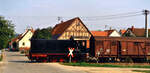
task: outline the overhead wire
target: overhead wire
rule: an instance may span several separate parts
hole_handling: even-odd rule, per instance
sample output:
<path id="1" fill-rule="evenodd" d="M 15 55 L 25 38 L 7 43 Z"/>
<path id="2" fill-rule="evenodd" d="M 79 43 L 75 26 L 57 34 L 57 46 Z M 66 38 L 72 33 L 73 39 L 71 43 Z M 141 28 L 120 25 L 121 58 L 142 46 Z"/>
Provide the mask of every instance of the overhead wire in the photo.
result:
<path id="1" fill-rule="evenodd" d="M 120 13 L 116 13 L 108 15 L 94 16 L 12 16 L 15 17 L 29 17 L 27 18 L 32 17 L 45 17 L 51 19 L 51 18 L 56 19 L 58 19 L 60 17 L 63 19 L 67 20 L 68 19 L 74 18 L 75 17 L 79 17 L 84 20 L 92 20 L 97 19 L 95 20 L 100 19 L 106 19 L 104 20 L 109 19 L 113 19 L 121 17 L 130 17 L 131 15 L 131 17 L 135 16 L 142 15 L 143 11 L 136 11 L 134 12 L 130 12 Z"/>
<path id="2" fill-rule="evenodd" d="M 138 16 L 143 14 L 140 12 L 129 12 L 127 13 L 123 13 L 110 15 L 98 16 L 86 17 L 82 16 L 81 19 L 90 21 L 95 20 L 99 20 L 99 19 L 103 20 L 112 19 L 124 18 Z"/>
<path id="3" fill-rule="evenodd" d="M 98 17 L 104 17 L 117 16 L 123 15 L 134 14 L 141 13 L 141 11 L 136 11 L 138 12 L 132 12 L 120 13 L 113 14 L 109 15 L 98 16 L 92 16 L 88 18 L 92 18 L 93 17 L 93 18 Z"/>
<path id="4" fill-rule="evenodd" d="M 71 19 L 75 17 L 77 17 L 82 18 L 80 19 L 86 22 L 97 22 L 109 20 L 120 19 L 122 20 L 124 18 L 129 18 L 138 16 L 143 15 L 143 11 L 133 11 L 135 12 L 131 12 L 117 13 L 119 12 L 107 15 L 103 15 L 99 16 L 98 15 L 96 16 L 60 16 L 62 15 L 56 16 L 37 16 L 39 17 L 45 17 L 51 19 L 52 18 L 57 20 L 58 17 L 61 17 L 63 21 L 66 20 L 64 21 Z M 40 26 L 40 24 L 37 25 Z M 32 16 L 35 17 L 36 17 L 36 16 Z M 25 15 L 24 17 L 26 17 Z M 30 17 L 29 15 L 28 17 Z"/>
<path id="5" fill-rule="evenodd" d="M 140 16 L 142 14 L 136 14 L 132 15 L 126 15 L 113 17 L 109 17 L 97 18 L 85 18 L 84 20 L 84 18 L 81 20 L 88 21 L 97 21 L 108 20 L 121 19 L 119 18 L 123 19 L 121 18 L 127 18 L 131 17 Z"/>

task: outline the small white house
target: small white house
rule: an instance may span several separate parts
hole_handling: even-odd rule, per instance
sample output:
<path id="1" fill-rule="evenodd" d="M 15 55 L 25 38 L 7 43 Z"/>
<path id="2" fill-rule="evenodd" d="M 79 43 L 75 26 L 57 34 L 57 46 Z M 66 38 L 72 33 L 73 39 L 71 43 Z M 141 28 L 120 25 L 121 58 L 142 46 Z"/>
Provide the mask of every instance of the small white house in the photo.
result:
<path id="1" fill-rule="evenodd" d="M 106 37 L 121 37 L 121 35 L 118 31 L 114 30 L 106 30 L 104 31 L 89 31 L 91 32 L 93 36 Z"/>
<path id="2" fill-rule="evenodd" d="M 20 39 L 19 37 L 18 46 L 19 50 L 29 50 L 31 45 L 30 39 L 31 39 L 34 33 L 34 30 L 32 29 L 27 29 L 26 32 L 25 31 L 22 35 Z"/>
<path id="3" fill-rule="evenodd" d="M 109 35 L 109 37 L 121 37 L 120 33 L 118 31 L 114 30 L 112 30 Z M 109 32 L 108 31 L 108 33 L 109 33 Z"/>

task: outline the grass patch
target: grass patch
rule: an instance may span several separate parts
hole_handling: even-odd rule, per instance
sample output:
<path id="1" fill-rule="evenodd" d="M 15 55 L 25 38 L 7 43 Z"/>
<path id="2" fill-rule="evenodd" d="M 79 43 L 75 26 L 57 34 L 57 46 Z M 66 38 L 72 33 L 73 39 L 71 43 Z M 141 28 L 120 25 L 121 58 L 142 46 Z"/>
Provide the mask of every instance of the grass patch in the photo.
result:
<path id="1" fill-rule="evenodd" d="M 113 67 L 126 68 L 150 68 L 150 65 L 145 66 L 139 65 L 118 65 L 108 64 L 94 63 L 88 63 L 83 62 L 79 63 L 62 63 L 60 64 L 71 66 L 77 66 L 90 67 Z"/>
<path id="2" fill-rule="evenodd" d="M 150 70 L 131 70 L 134 72 L 141 72 L 146 73 L 150 73 Z"/>
<path id="3" fill-rule="evenodd" d="M 0 61 L 2 61 L 3 56 L 1 54 L 0 57 Z"/>

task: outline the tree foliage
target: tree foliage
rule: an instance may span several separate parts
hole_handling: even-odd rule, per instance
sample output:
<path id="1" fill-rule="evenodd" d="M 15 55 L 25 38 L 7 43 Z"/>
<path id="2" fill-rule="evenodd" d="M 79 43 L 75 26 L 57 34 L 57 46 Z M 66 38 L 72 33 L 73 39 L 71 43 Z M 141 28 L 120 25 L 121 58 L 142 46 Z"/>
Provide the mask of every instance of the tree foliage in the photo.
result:
<path id="1" fill-rule="evenodd" d="M 48 28 L 39 29 L 39 28 L 35 31 L 33 36 L 32 39 L 51 39 L 51 33 L 52 27 L 48 27 Z"/>
<path id="2" fill-rule="evenodd" d="M 11 23 L 11 21 L 5 19 L 4 17 L 0 16 L 0 49 L 5 48 L 7 47 L 10 40 L 14 37 L 14 32 L 15 34 L 14 29 L 14 24 Z"/>

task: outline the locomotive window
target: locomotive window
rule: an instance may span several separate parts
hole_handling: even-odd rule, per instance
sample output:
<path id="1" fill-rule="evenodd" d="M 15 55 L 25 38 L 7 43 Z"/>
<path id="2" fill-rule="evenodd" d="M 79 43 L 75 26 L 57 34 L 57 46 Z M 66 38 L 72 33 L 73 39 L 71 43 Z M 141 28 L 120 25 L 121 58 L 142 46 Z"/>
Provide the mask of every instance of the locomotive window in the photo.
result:
<path id="1" fill-rule="evenodd" d="M 115 41 L 113 41 L 111 42 L 112 46 L 118 45 L 117 44 L 117 42 Z"/>
<path id="2" fill-rule="evenodd" d="M 146 42 L 145 44 L 146 46 L 150 46 L 150 42 Z"/>

